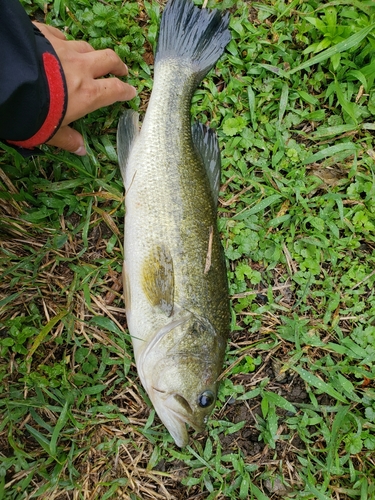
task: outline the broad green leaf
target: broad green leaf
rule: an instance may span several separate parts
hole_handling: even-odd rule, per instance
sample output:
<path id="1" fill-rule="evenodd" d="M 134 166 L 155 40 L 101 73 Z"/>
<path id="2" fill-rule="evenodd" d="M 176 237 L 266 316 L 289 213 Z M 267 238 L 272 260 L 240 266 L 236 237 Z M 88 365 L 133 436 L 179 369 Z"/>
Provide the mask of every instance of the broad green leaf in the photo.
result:
<path id="1" fill-rule="evenodd" d="M 227 136 L 233 136 L 239 133 L 244 129 L 246 125 L 246 120 L 241 116 L 237 116 L 239 117 L 228 118 L 225 120 L 222 127 L 224 132 Z"/>

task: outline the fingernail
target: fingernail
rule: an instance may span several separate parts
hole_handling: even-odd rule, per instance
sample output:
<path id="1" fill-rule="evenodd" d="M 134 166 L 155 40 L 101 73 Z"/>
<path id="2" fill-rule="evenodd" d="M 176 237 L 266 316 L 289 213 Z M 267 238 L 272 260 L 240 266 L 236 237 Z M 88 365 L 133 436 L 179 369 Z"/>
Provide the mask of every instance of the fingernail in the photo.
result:
<path id="1" fill-rule="evenodd" d="M 86 148 L 84 146 L 80 146 L 75 152 L 74 150 L 74 154 L 78 155 L 79 156 L 83 156 L 87 154 Z"/>
<path id="2" fill-rule="evenodd" d="M 126 74 L 128 74 L 128 68 L 126 64 L 124 62 L 125 70 L 126 70 Z"/>

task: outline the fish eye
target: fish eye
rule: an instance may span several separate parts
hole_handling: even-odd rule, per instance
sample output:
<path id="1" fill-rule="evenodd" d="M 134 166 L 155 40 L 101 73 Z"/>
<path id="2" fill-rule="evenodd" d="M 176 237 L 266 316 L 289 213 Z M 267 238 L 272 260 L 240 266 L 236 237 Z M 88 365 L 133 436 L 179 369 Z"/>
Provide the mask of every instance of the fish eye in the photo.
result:
<path id="1" fill-rule="evenodd" d="M 215 396 L 213 392 L 209 390 L 206 390 L 199 395 L 198 399 L 198 403 L 201 408 L 206 408 L 212 405 L 215 399 Z"/>

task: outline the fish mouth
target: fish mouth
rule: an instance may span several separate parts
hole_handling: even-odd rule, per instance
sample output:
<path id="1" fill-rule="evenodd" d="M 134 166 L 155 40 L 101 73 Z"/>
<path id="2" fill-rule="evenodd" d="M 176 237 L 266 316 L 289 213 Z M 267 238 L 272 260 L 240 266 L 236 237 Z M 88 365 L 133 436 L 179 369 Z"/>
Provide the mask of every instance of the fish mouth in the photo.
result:
<path id="1" fill-rule="evenodd" d="M 159 416 L 168 430 L 175 442 L 178 447 L 182 448 L 188 445 L 189 439 L 186 423 L 181 417 L 178 413 L 173 410 L 169 410 L 168 421 L 163 419 L 158 411 Z"/>
<path id="2" fill-rule="evenodd" d="M 188 444 L 189 438 L 186 424 L 198 432 L 204 431 L 204 422 L 200 423 L 196 422 L 193 410 L 187 400 L 179 394 L 175 393 L 167 395 L 167 393 L 152 386 L 154 393 L 153 403 L 159 417 L 173 438 L 177 446 L 181 448 L 185 447 Z"/>
<path id="3" fill-rule="evenodd" d="M 177 446 L 184 447 L 188 444 L 189 440 L 187 424 L 197 432 L 201 432 L 204 430 L 204 426 L 196 423 L 185 415 L 182 415 L 177 411 L 172 408 L 168 407 L 169 413 L 170 413 L 169 418 L 173 425 L 169 425 L 165 422 L 163 422 L 167 428 L 174 440 Z"/>
<path id="4" fill-rule="evenodd" d="M 184 397 L 179 394 L 173 394 L 173 398 L 177 401 L 179 405 L 183 407 L 186 413 L 182 414 L 176 410 L 172 408 L 170 408 L 174 413 L 177 417 L 179 417 L 181 421 L 188 425 L 198 432 L 202 432 L 204 429 L 204 421 L 202 424 L 195 422 L 193 410 L 188 401 Z"/>

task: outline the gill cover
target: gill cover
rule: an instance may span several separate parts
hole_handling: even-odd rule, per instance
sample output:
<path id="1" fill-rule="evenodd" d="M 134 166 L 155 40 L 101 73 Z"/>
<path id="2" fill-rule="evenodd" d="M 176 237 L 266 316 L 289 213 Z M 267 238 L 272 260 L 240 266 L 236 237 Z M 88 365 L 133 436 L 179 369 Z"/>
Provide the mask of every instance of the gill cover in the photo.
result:
<path id="1" fill-rule="evenodd" d="M 186 311 L 179 311 L 180 318 L 172 321 L 158 332 L 139 358 L 137 364 L 140 377 L 145 388 L 160 418 L 174 439 L 177 445 L 181 447 L 187 444 L 188 436 L 186 428 L 186 424 L 198 431 L 202 431 L 216 401 L 217 387 L 217 380 L 221 367 L 218 362 L 220 345 L 215 331 L 210 323 Z"/>

